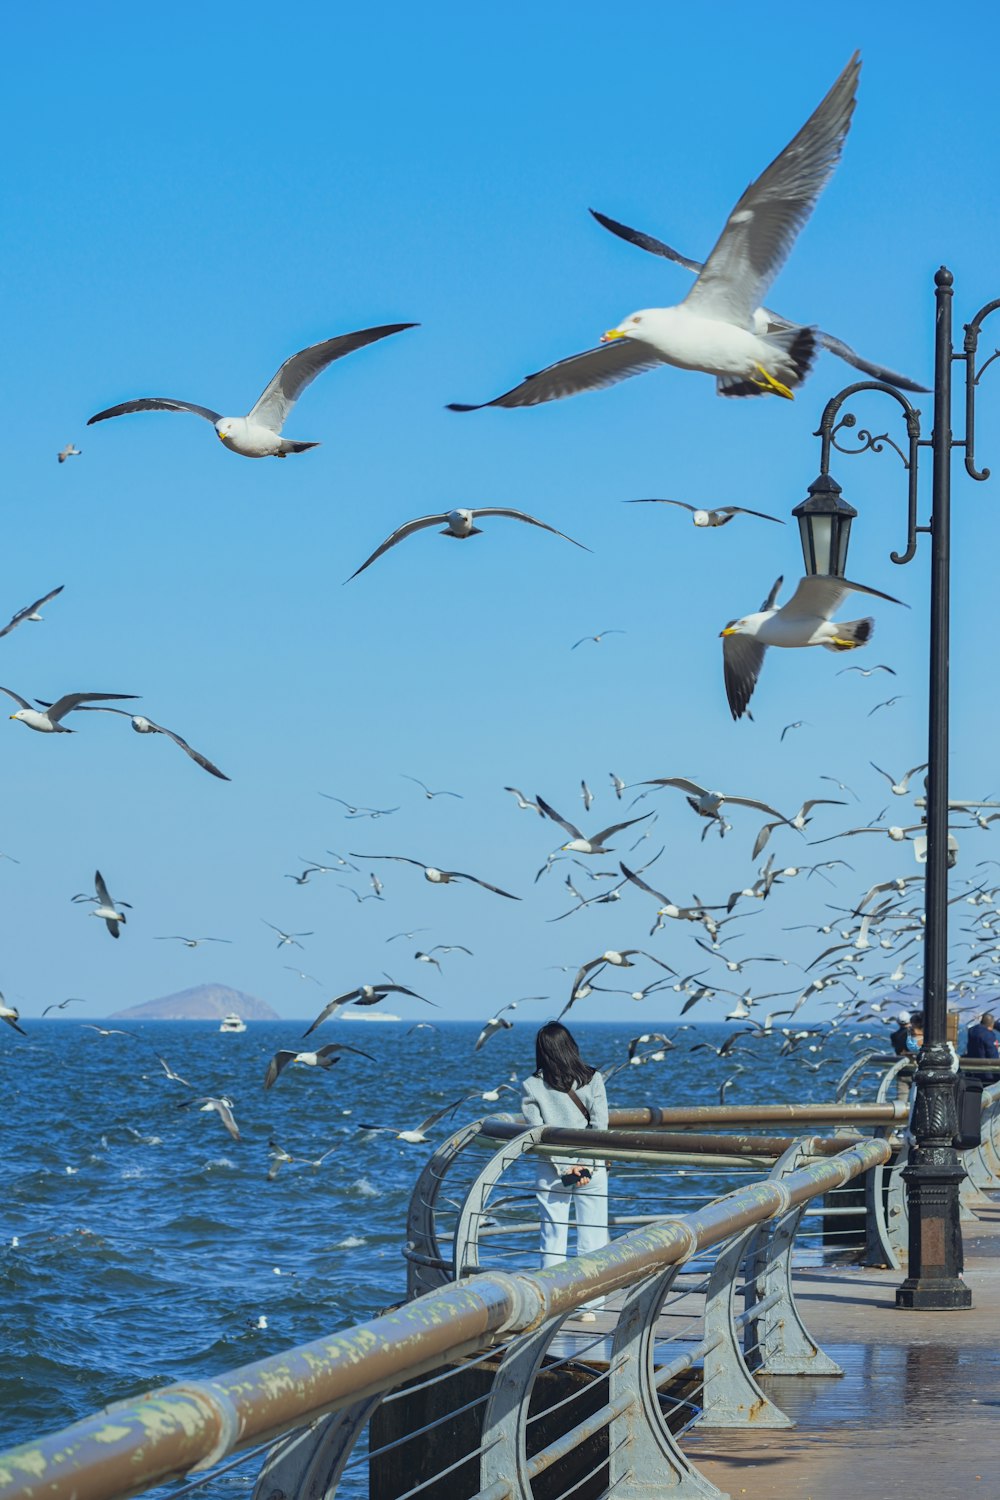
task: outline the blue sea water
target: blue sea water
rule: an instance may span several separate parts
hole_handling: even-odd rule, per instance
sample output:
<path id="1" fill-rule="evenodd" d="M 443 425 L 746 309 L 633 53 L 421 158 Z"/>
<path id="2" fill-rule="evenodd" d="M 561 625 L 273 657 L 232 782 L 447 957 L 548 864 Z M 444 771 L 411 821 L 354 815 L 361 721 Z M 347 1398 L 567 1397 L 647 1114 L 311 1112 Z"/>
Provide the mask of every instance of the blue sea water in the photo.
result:
<path id="1" fill-rule="evenodd" d="M 294 1022 L 250 1023 L 245 1034 L 220 1035 L 216 1023 L 131 1023 L 132 1036 L 101 1035 L 72 1020 L 26 1022 L 26 1038 L 0 1027 L 0 1074 L 4 1103 L 3 1201 L 0 1210 L 0 1448 L 49 1432 L 104 1405 L 169 1381 L 209 1376 L 352 1324 L 401 1299 L 406 1284 L 402 1248 L 409 1191 L 432 1146 L 407 1146 L 387 1134 L 359 1134 L 361 1121 L 411 1127 L 437 1106 L 472 1089 L 485 1090 L 533 1068 L 533 1025 L 521 1021 L 474 1054 L 478 1025 L 455 1023 L 410 1032 L 408 1022 L 328 1027 L 314 1041 L 337 1039 L 370 1052 L 374 1061 L 350 1056 L 330 1071 L 289 1067 L 268 1094 L 262 1089 L 267 1062 L 278 1048 L 295 1046 L 305 1026 Z M 687 1050 L 698 1041 L 719 1042 L 730 1027 L 707 1025 L 682 1031 L 666 1061 L 617 1073 L 608 1087 L 611 1104 L 685 1105 L 717 1102 L 720 1082 L 734 1073 L 734 1059 Z M 754 1040 L 726 1100 L 732 1104 L 830 1099 L 841 1068 L 832 1064 L 814 1074 L 802 1065 L 818 1056 L 804 1049 L 782 1060 L 776 1037 Z M 644 1017 L 623 1007 L 624 1023 L 575 1027 L 583 1055 L 598 1066 L 620 1062 Z M 201 1095 L 230 1096 L 243 1139 L 232 1141 L 216 1114 L 178 1106 L 193 1092 L 167 1078 L 157 1053 Z M 321 1167 L 286 1166 L 268 1183 L 270 1139 L 297 1157 L 314 1158 L 336 1146 Z M 501 1109 L 517 1109 L 519 1094 L 503 1094 L 499 1105 L 468 1101 L 453 1124 Z M 842 1034 L 823 1042 L 822 1056 L 848 1061 L 859 1050 Z M 454 1128 L 447 1121 L 432 1133 L 432 1142 Z"/>

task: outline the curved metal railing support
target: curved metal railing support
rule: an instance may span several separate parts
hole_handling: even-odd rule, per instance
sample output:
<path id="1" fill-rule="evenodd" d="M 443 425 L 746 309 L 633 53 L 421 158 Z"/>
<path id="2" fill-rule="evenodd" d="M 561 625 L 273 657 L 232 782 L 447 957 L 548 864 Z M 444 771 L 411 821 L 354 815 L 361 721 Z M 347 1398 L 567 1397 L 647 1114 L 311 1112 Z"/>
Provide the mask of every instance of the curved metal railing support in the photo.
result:
<path id="1" fill-rule="evenodd" d="M 407 1295 L 410 1299 L 448 1283 L 453 1279 L 446 1266 L 436 1232 L 436 1206 L 443 1179 L 460 1152 L 479 1134 L 483 1122 L 478 1120 L 464 1126 L 439 1144 L 419 1175 L 410 1197 L 407 1218 Z"/>
<path id="2" fill-rule="evenodd" d="M 283 1439 L 271 1450 L 260 1472 L 252 1493 L 252 1500 L 286 1500 L 289 1496 L 301 1500 L 326 1500 L 334 1495 L 345 1465 L 355 1445 L 383 1398 L 379 1393 L 314 1422 L 290 1438 Z"/>
<path id="3" fill-rule="evenodd" d="M 454 1233 L 452 1274 L 454 1279 L 479 1270 L 479 1229 L 484 1216 L 488 1197 L 505 1171 L 518 1159 L 532 1151 L 546 1127 L 536 1126 L 524 1130 L 512 1140 L 506 1142 L 488 1158 L 468 1189 L 460 1210 Z"/>
<path id="4" fill-rule="evenodd" d="M 737 1319 L 735 1308 L 740 1268 L 758 1231 L 755 1226 L 738 1238 L 718 1256 L 710 1274 L 705 1309 L 704 1398 L 700 1425 L 712 1428 L 745 1426 L 783 1428 L 794 1424 L 767 1396 L 755 1380 L 743 1350 L 741 1334 L 748 1326 L 747 1310 Z"/>

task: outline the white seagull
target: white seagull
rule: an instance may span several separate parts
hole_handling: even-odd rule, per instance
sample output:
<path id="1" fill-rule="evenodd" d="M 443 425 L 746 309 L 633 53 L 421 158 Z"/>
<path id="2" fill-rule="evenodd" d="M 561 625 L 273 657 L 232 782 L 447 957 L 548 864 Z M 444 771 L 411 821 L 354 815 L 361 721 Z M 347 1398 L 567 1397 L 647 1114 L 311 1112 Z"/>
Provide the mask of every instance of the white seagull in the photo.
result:
<path id="1" fill-rule="evenodd" d="M 266 1091 L 270 1089 L 287 1066 L 292 1063 L 329 1070 L 341 1060 L 341 1054 L 347 1052 L 362 1056 L 373 1062 L 376 1060 L 369 1054 L 351 1045 L 331 1043 L 312 1051 L 300 1051 L 280 1049 L 269 1062 L 263 1086 Z"/>
<path id="2" fill-rule="evenodd" d="M 130 719 L 133 730 L 140 734 L 163 734 L 179 747 L 197 764 L 217 778 L 229 781 L 229 777 L 177 733 L 150 720 L 146 716 L 133 714 L 125 710 L 98 707 L 88 708 L 83 704 L 83 710 L 116 714 Z"/>
<path id="3" fill-rule="evenodd" d="M 81 451 L 71 442 L 57 453 L 57 460 L 62 465 L 68 458 L 81 455 Z"/>
<path id="4" fill-rule="evenodd" d="M 781 524 L 785 524 L 782 519 L 763 513 L 737 506 L 730 505 L 713 508 L 701 508 L 687 502 L 672 499 L 650 498 L 643 498 L 624 502 L 628 503 L 644 503 L 672 505 L 686 510 L 691 513 L 694 526 L 700 528 L 717 528 L 726 525 L 737 515 L 746 515 L 771 521 Z"/>
<path id="5" fill-rule="evenodd" d="M 71 898 L 74 902 L 85 901 L 93 903 L 95 909 L 88 915 L 103 919 L 112 937 L 117 939 L 120 934 L 120 925 L 126 925 L 126 916 L 117 907 L 124 907 L 131 909 L 129 903 L 122 902 L 114 903 L 99 869 L 95 874 L 96 897 L 80 894 Z"/>
<path id="6" fill-rule="evenodd" d="M 291 933 L 287 933 L 268 922 L 264 919 L 260 919 L 279 936 L 278 947 L 289 945 L 297 946 L 301 948 L 303 945 L 296 940 L 303 936 L 310 936 L 315 935 L 311 932 Z"/>
<path id="7" fill-rule="evenodd" d="M 466 1100 L 476 1096 L 473 1094 L 467 1094 L 435 1111 L 415 1127 L 396 1131 L 394 1127 L 378 1124 L 362 1124 L 357 1127 L 362 1131 L 391 1133 L 398 1139 L 410 1144 L 423 1144 L 427 1138 L 426 1132 L 441 1120 L 461 1106 Z"/>
<path id="8" fill-rule="evenodd" d="M 41 711 L 32 707 L 29 702 L 10 689 L 0 686 L 0 691 L 21 705 L 19 711 L 10 715 L 11 719 L 22 721 L 31 729 L 45 733 L 73 733 L 60 722 L 67 714 L 80 708 L 84 704 L 97 700 L 136 698 L 135 695 L 115 693 L 67 693 Z"/>
<path id="9" fill-rule="evenodd" d="M 905 796 L 909 794 L 910 788 L 909 784 L 911 777 L 928 768 L 926 762 L 911 768 L 897 783 L 891 775 L 880 768 L 872 762 L 868 763 L 889 782 L 892 793 L 898 796 Z"/>
<path id="10" fill-rule="evenodd" d="M 542 812 L 571 835 L 570 841 L 560 847 L 564 851 L 588 855 L 612 853 L 605 845 L 605 841 L 617 833 L 653 815 L 648 814 L 610 826 L 588 838 L 573 824 L 559 815 L 541 796 L 537 796 L 537 803 Z"/>
<path id="11" fill-rule="evenodd" d="M 715 375 L 720 395 L 755 396 L 769 391 L 788 398 L 809 372 L 818 348 L 818 331 L 784 322 L 761 329 L 756 313 L 838 162 L 853 112 L 860 62 L 856 53 L 804 126 L 766 170 L 741 196 L 687 297 L 679 306 L 638 310 L 606 333 L 599 346 L 560 362 L 528 378 L 517 387 L 485 405 L 509 407 L 531 405 L 607 385 L 664 363 Z M 472 410 L 473 406 L 453 405 L 452 410 Z"/>
<path id="12" fill-rule="evenodd" d="M 19 1024 L 20 1014 L 16 1006 L 7 1005 L 1 992 L 0 995 L 0 1019 L 10 1026 L 21 1035 L 28 1035 Z"/>
<path id="13" fill-rule="evenodd" d="M 41 622 L 43 618 L 39 612 L 43 606 L 63 591 L 64 586 L 60 585 L 22 609 L 13 616 L 7 625 L 0 629 L 0 638 L 8 634 L 24 621 Z"/>
<path id="14" fill-rule="evenodd" d="M 229 1135 L 237 1142 L 241 1140 L 240 1133 L 232 1112 L 232 1100 L 225 1096 L 216 1097 L 207 1096 L 182 1100 L 176 1107 L 180 1108 L 197 1107 L 200 1112 L 216 1112 Z"/>
<path id="15" fill-rule="evenodd" d="M 788 602 L 779 609 L 775 602 L 784 578 L 779 577 L 759 611 L 731 621 L 721 632 L 726 693 L 732 717 L 737 721 L 745 713 L 759 676 L 767 647 L 799 647 L 822 646 L 833 651 L 853 650 L 865 645 L 872 637 L 875 622 L 871 617 L 847 622 L 833 622 L 832 616 L 850 593 L 857 592 L 898 604 L 903 602 L 883 592 L 831 575 L 817 575 L 803 577 Z"/>
<path id="16" fill-rule="evenodd" d="M 370 855 L 361 855 L 351 851 L 351 857 L 364 860 L 373 859 L 406 863 L 422 870 L 425 879 L 432 884 L 447 884 L 457 880 L 468 881 L 508 899 L 520 900 L 521 898 L 476 877 L 462 872 L 442 870 L 411 858 L 400 856 Z"/>
<path id="17" fill-rule="evenodd" d="M 285 439 L 280 434 L 295 402 L 312 381 L 333 361 L 380 339 L 418 325 L 403 323 L 376 327 L 335 337 L 300 351 L 284 362 L 246 417 L 227 417 L 205 407 L 172 398 L 154 397 L 131 400 L 101 411 L 89 419 L 88 425 L 126 414 L 150 410 L 184 412 L 199 415 L 213 424 L 220 440 L 232 451 L 248 458 L 283 457 L 318 446 L 316 442 Z"/>
<path id="18" fill-rule="evenodd" d="M 376 1005 L 390 993 L 399 993 L 433 1004 L 407 987 L 390 982 L 373 985 L 364 984 L 331 1000 L 313 1021 L 303 1035 L 303 1039 L 316 1030 L 325 1020 L 347 1004 L 352 1002 L 364 1006 Z"/>
<path id="19" fill-rule="evenodd" d="M 489 517 L 501 517 L 517 520 L 540 528 L 560 537 L 585 550 L 591 550 L 559 530 L 520 510 L 502 507 L 489 507 L 469 508 L 459 507 L 446 512 L 433 514 L 412 520 L 402 525 L 387 538 L 345 582 L 351 581 L 394 546 L 421 530 L 441 525 L 441 534 L 456 539 L 467 539 L 483 530 L 474 523 L 479 519 Z"/>

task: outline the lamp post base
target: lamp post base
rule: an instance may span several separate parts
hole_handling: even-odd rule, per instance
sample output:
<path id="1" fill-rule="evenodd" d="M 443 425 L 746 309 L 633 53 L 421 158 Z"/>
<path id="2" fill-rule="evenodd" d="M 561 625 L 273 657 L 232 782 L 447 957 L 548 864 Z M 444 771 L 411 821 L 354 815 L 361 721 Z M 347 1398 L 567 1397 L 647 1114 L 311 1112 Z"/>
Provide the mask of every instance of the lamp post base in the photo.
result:
<path id="1" fill-rule="evenodd" d="M 896 1290 L 896 1307 L 918 1310 L 958 1310 L 972 1306 L 972 1293 L 961 1277 L 963 1261 L 960 1222 L 959 1185 L 966 1175 L 953 1148 L 937 1146 L 914 1149 L 902 1175 L 907 1185 L 909 1210 L 909 1264 L 913 1273 Z"/>

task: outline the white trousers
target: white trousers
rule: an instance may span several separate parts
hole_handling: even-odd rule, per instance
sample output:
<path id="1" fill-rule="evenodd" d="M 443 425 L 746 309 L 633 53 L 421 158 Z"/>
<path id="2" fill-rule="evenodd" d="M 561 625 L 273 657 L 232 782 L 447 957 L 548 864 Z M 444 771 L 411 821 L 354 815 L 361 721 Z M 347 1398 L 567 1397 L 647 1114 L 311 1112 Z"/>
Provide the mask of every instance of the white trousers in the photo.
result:
<path id="1" fill-rule="evenodd" d="M 608 1244 L 608 1180 L 606 1168 L 596 1168 L 590 1183 L 586 1186 L 566 1187 L 558 1179 L 541 1181 L 535 1185 L 541 1220 L 541 1262 L 543 1269 L 567 1259 L 571 1207 L 575 1210 L 576 1230 L 575 1254 L 579 1255 L 598 1250 Z"/>

